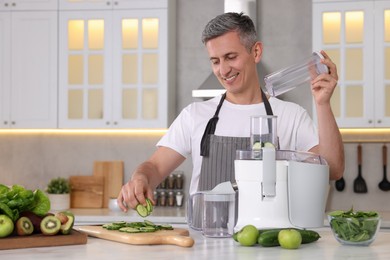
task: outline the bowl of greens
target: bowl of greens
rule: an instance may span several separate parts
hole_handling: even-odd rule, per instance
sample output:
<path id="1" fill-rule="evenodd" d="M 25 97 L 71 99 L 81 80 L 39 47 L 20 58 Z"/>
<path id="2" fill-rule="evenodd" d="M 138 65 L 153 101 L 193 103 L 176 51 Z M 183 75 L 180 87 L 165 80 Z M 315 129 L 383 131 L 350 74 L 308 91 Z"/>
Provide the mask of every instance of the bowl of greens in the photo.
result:
<path id="1" fill-rule="evenodd" d="M 380 215 L 374 211 L 353 211 L 353 209 L 347 211 L 343 211 L 339 210 L 328 213 L 328 220 L 334 236 L 337 241 L 344 245 L 368 246 L 375 240 L 378 230 L 380 229 L 381 221 Z"/>

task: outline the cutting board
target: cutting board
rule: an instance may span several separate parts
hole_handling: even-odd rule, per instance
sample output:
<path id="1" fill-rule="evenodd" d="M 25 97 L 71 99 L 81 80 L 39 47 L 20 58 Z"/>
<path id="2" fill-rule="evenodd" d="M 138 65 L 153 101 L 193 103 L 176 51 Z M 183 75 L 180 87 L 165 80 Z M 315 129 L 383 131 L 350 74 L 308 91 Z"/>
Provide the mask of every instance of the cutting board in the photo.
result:
<path id="1" fill-rule="evenodd" d="M 103 197 L 104 181 L 103 177 L 95 176 L 70 176 L 69 179 L 71 187 L 71 208 L 102 208 L 103 202 Z"/>
<path id="2" fill-rule="evenodd" d="M 124 172 L 124 165 L 123 161 L 95 161 L 94 166 L 93 175 L 95 176 L 102 177 L 104 182 L 103 197 L 103 208 L 107 208 L 109 203 L 109 198 L 117 198 L 118 195 L 121 189 L 123 184 Z"/>
<path id="3" fill-rule="evenodd" d="M 160 230 L 155 232 L 143 233 L 129 233 L 121 232 L 117 230 L 109 230 L 105 229 L 101 226 L 76 226 L 77 230 L 86 234 L 90 236 L 108 240 L 113 241 L 129 244 L 138 245 L 163 245 L 161 244 L 175 245 L 183 247 L 192 247 L 195 241 L 189 236 L 189 232 L 187 229 L 177 228 L 173 230 Z"/>
<path id="4" fill-rule="evenodd" d="M 28 236 L 18 236 L 16 235 L 0 239 L 0 250 L 9 249 L 18 249 L 25 248 L 42 247 L 57 246 L 72 245 L 87 244 L 87 234 L 73 230 L 69 235 L 59 235 L 51 236 L 40 234 L 35 234 Z"/>

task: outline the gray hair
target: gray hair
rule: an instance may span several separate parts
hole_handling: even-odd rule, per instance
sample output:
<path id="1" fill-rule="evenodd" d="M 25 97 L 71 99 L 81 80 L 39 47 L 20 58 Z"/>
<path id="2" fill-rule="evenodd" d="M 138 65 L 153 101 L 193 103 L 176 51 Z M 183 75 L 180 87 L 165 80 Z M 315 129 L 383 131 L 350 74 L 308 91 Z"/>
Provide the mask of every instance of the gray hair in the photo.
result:
<path id="1" fill-rule="evenodd" d="M 244 45 L 249 52 L 257 40 L 257 34 L 253 22 L 250 17 L 241 13 L 228 12 L 217 16 L 208 23 L 204 29 L 202 35 L 202 42 L 205 44 L 210 40 L 232 31 L 237 31 L 239 35 L 241 43 Z"/>

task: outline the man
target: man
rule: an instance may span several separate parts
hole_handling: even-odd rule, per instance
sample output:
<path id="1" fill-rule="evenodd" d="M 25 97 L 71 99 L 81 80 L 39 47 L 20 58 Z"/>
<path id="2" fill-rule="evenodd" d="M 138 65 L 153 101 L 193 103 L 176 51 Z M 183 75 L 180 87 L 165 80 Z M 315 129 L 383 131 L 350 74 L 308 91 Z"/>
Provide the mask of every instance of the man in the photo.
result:
<path id="1" fill-rule="evenodd" d="M 140 203 L 145 205 L 145 197 L 153 199 L 153 190 L 175 169 L 191 154 L 193 163 L 193 172 L 190 187 L 190 195 L 199 190 L 210 190 L 219 183 L 230 180 L 234 182 L 234 160 L 235 150 L 240 149 L 247 150 L 249 146 L 250 124 L 250 116 L 257 115 L 276 115 L 278 128 L 279 148 L 283 150 L 309 151 L 319 154 L 327 160 L 330 168 L 330 179 L 340 179 L 344 170 L 344 154 L 341 136 L 331 109 L 330 100 L 338 78 L 335 64 L 331 61 L 325 52 L 321 52 L 325 57 L 322 61 L 329 69 L 329 74 L 321 74 L 311 82 L 311 90 L 314 97 L 318 121 L 318 133 L 312 121 L 305 110 L 298 105 L 271 97 L 267 97 L 261 89 L 256 66 L 261 61 L 262 49 L 262 43 L 257 40 L 257 36 L 253 22 L 248 16 L 236 13 L 226 13 L 216 17 L 207 24 L 203 32 L 202 40 L 206 47 L 209 55 L 213 72 L 226 90 L 225 94 L 203 102 L 195 102 L 186 107 L 175 120 L 164 137 L 157 144 L 158 148 L 150 158 L 136 169 L 128 183 L 123 186 L 118 198 L 118 204 L 122 210 L 127 211 L 127 207 L 134 208 Z"/>

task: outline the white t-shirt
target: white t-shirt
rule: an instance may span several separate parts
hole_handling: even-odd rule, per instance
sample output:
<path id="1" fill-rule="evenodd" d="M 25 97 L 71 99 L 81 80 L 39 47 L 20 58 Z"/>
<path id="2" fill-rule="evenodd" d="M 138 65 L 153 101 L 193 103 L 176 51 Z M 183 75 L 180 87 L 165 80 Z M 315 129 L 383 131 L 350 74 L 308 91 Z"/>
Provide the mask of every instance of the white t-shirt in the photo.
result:
<path id="1" fill-rule="evenodd" d="M 184 108 L 172 124 L 167 132 L 156 145 L 161 146 L 168 147 L 176 151 L 185 157 L 192 155 L 193 171 L 190 186 L 190 194 L 195 193 L 197 189 L 199 180 L 202 161 L 202 156 L 200 156 L 200 143 L 206 126 L 210 118 L 214 115 L 221 97 L 222 96 L 218 96 L 209 100 L 201 102 L 195 102 Z M 280 150 L 308 151 L 319 143 L 317 130 L 312 120 L 305 109 L 294 103 L 284 101 L 271 97 L 269 101 L 273 110 L 273 114 L 277 116 L 277 132 L 279 139 Z M 244 137 L 250 137 L 250 117 L 257 115 L 266 115 L 265 107 L 263 103 L 248 105 L 237 105 L 225 100 L 221 108 L 215 134 L 219 136 Z"/>

